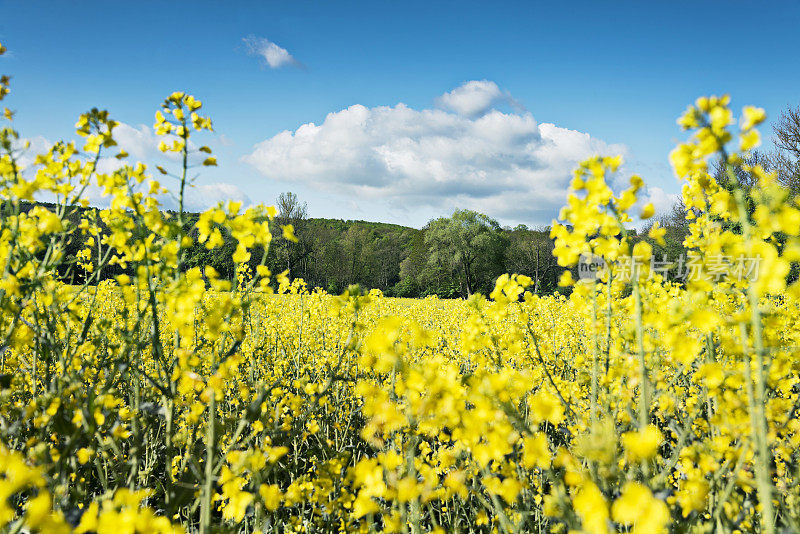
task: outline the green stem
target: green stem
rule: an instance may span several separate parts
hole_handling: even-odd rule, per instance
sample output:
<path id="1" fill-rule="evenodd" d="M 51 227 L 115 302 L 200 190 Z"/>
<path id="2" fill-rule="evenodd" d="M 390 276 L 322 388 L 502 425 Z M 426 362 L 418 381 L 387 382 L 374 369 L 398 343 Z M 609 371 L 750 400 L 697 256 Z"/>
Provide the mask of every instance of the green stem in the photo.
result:
<path id="1" fill-rule="evenodd" d="M 206 458 L 203 489 L 201 507 L 200 534 L 206 534 L 210 531 L 212 498 L 214 470 L 214 458 L 215 426 L 216 394 L 212 387 L 210 390 L 210 398 L 208 406 L 208 424 L 206 436 Z M 212 373 L 215 369 L 215 365 L 212 361 Z"/>
<path id="2" fill-rule="evenodd" d="M 752 333 L 756 372 L 754 377 L 747 377 L 750 385 L 755 378 L 755 388 L 750 408 L 753 438 L 757 448 L 755 472 L 758 497 L 761 507 L 761 529 L 766 534 L 774 534 L 774 527 L 772 495 L 773 489 L 771 480 L 770 467 L 772 458 L 768 440 L 768 424 L 765 411 L 766 395 L 766 382 L 764 370 L 766 352 L 763 342 L 762 320 L 757 289 L 752 281 L 748 286 L 747 297 L 751 311 L 750 324 Z M 743 192 L 731 165 L 727 163 L 726 168 L 727 175 L 736 186 L 734 193 L 743 235 L 746 245 L 752 238 L 752 229 L 747 211 Z M 746 336 L 742 341 L 745 355 L 749 354 Z M 748 357 L 744 363 L 748 368 L 748 375 L 753 361 Z"/>
<path id="3" fill-rule="evenodd" d="M 640 383 L 639 424 L 641 430 L 649 424 L 650 391 L 650 387 L 644 347 L 644 334 L 643 329 L 642 306 L 639 283 L 637 263 L 634 258 L 633 269 L 633 278 L 632 283 L 635 308 L 636 331 L 637 347 L 640 370 Z"/>
<path id="4" fill-rule="evenodd" d="M 592 358 L 591 383 L 591 421 L 596 423 L 597 417 L 598 391 L 599 359 L 599 344 L 597 328 L 597 298 L 596 287 L 593 283 L 592 292 L 592 330 L 594 342 L 594 347 Z"/>

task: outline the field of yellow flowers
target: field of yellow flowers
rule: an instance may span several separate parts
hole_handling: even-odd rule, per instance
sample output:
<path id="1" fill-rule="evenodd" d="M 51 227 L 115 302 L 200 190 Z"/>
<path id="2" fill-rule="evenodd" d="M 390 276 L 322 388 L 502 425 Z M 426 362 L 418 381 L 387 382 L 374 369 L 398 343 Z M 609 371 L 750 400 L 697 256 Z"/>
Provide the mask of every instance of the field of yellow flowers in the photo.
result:
<path id="1" fill-rule="evenodd" d="M 525 276 L 501 276 L 492 294 L 463 301 L 393 299 L 352 287 L 340 296 L 311 290 L 250 262 L 253 249 L 269 246 L 274 209 L 227 204 L 208 210 L 188 232 L 182 203 L 193 157 L 214 166 L 212 151 L 195 140 L 212 127 L 198 99 L 174 92 L 156 115 L 155 131 L 182 164 L 178 170 L 152 169 L 179 178 L 179 211 L 163 212 L 155 198 L 163 189 L 142 163 L 128 164 L 112 138 L 115 124 L 104 111 L 92 110 L 77 121 L 82 143 L 58 143 L 23 170 L 18 161 L 23 148 L 8 111 L 0 142 L 0 529 L 7 532 L 373 532 L 634 532 L 800 532 L 799 409 L 800 286 L 786 283 L 791 264 L 800 258 L 800 210 L 774 178 L 758 167 L 746 168 L 757 185 L 745 191 L 732 169 L 757 142 L 764 111 L 745 107 L 737 131 L 727 98 L 701 98 L 679 121 L 693 135 L 671 154 L 692 225 L 686 245 L 696 253 L 697 276 L 679 285 L 648 271 L 651 248 L 644 240 L 633 245 L 626 227 L 644 181 L 634 175 L 629 189 L 615 196 L 606 180 L 621 164 L 618 158 L 592 158 L 576 170 L 568 202 L 553 230 L 559 262 L 567 267 L 587 253 L 604 258 L 607 266 L 596 280 L 575 283 L 567 272 L 561 284 L 574 286 L 570 296 L 534 297 Z M 184 250 L 195 242 L 216 248 L 226 233 L 236 240 L 237 279 L 224 281 L 212 269 L 186 268 Z M 748 278 L 708 267 L 722 258 L 759 258 L 759 276 Z M 709 157 L 722 156 L 736 187 L 722 188 L 707 172 Z M 111 207 L 98 211 L 80 211 L 86 187 L 102 187 Z M 64 245 L 77 230 L 85 241 L 78 263 L 65 265 Z M 58 281 L 64 270 L 81 270 L 87 282 L 75 287 Z M 36 198 L 54 199 L 56 209 L 20 207 Z M 115 157 L 122 162 L 114 172 L 99 172 L 98 161 Z M 134 273 L 99 282 L 113 265 Z M 649 235 L 657 243 L 664 231 L 655 225 Z M 636 258 L 624 274 L 623 258 Z M 0 98 L 10 92 L 4 76 Z"/>

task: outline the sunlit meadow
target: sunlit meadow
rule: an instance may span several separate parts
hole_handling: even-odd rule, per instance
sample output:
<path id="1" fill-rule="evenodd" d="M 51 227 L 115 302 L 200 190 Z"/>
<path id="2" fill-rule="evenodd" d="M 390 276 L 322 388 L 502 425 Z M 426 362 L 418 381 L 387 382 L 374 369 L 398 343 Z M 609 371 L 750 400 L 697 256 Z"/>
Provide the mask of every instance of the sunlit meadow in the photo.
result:
<path id="1" fill-rule="evenodd" d="M 763 111 L 748 106 L 736 119 L 725 98 L 700 98 L 679 121 L 690 137 L 670 154 L 692 227 L 685 244 L 699 259 L 698 272 L 721 258 L 759 258 L 759 276 L 749 279 L 718 271 L 677 284 L 647 271 L 652 246 L 627 234 L 643 180 L 635 175 L 618 195 L 607 184 L 622 162 L 614 154 L 588 160 L 575 171 L 568 202 L 552 232 L 559 264 L 570 267 L 585 253 L 603 257 L 608 266 L 595 280 L 575 282 L 566 271 L 561 295 L 533 296 L 527 276 L 501 275 L 492 294 L 463 300 L 397 299 L 355 287 L 333 296 L 254 263 L 252 252 L 270 246 L 275 208 L 222 204 L 188 225 L 183 199 L 194 173 L 189 162 L 217 163 L 202 137 L 213 128 L 197 98 L 174 92 L 155 114 L 155 133 L 163 139 L 161 150 L 176 154 L 171 170 L 130 162 L 114 141 L 114 122 L 107 112 L 92 110 L 77 120 L 80 143 L 58 143 L 21 169 L 22 146 L 8 110 L 0 134 L 0 486 L 0 528 L 7 532 L 413 532 L 634 532 L 795 532 L 800 530 L 798 383 L 800 332 L 799 284 L 786 285 L 791 264 L 800 258 L 800 211 L 772 175 L 757 166 L 745 167 L 755 186 L 744 190 L 732 170 L 758 142 Z M 227 235 L 236 241 L 234 281 L 221 278 L 212 268 L 187 267 L 184 254 L 189 246 L 219 247 Z M 157 200 L 165 173 L 179 178 L 178 211 L 165 212 Z M 723 189 L 707 172 L 710 157 L 722 157 L 735 187 Z M 87 211 L 83 193 L 100 186 L 111 207 Z M 84 245 L 77 262 L 66 263 L 64 245 L 76 233 Z M 114 172 L 100 173 L 98 161 L 114 156 L 124 163 Z M 99 282 L 105 270 L 120 266 L 134 273 Z M 641 258 L 626 276 L 619 275 L 621 257 Z M 22 207 L 42 195 L 55 200 L 55 207 Z M 61 283 L 72 272 L 80 272 L 83 285 Z M 648 238 L 658 243 L 664 231 L 655 224 Z M 0 98 L 9 93 L 9 78 L 2 78 Z M 282 235 L 293 240 L 293 227 L 286 225 Z"/>

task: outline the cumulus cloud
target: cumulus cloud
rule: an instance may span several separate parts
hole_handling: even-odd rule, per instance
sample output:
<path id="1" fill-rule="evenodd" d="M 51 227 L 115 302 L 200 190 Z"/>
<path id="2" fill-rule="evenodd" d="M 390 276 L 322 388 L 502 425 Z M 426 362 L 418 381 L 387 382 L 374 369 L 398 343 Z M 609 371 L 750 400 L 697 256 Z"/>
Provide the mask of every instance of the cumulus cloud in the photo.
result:
<path id="1" fill-rule="evenodd" d="M 286 49 L 265 38 L 251 36 L 242 38 L 248 54 L 262 58 L 270 68 L 278 68 L 286 66 L 294 66 L 298 67 L 302 66 Z"/>
<path id="2" fill-rule="evenodd" d="M 681 195 L 677 193 L 669 193 L 660 187 L 650 186 L 647 190 L 643 202 L 644 204 L 651 203 L 654 205 L 656 217 L 659 217 L 670 214 L 672 209 L 680 197 Z"/>
<path id="3" fill-rule="evenodd" d="M 14 144 L 14 149 L 17 159 L 17 164 L 20 168 L 25 169 L 31 167 L 34 163 L 36 155 L 45 153 L 49 151 L 53 144 L 50 140 L 43 136 L 37 136 L 29 138 L 21 139 Z"/>
<path id="4" fill-rule="evenodd" d="M 440 97 L 439 104 L 450 109 L 414 109 L 402 104 L 372 108 L 356 105 L 327 115 L 322 124 L 307 123 L 292 131 L 284 131 L 257 144 L 243 160 L 271 180 L 306 186 L 333 194 L 368 201 L 382 201 L 394 209 L 405 210 L 427 207 L 433 215 L 459 207 L 476 209 L 508 223 L 548 224 L 563 204 L 572 170 L 578 161 L 597 153 L 606 154 L 628 153 L 625 146 L 608 144 L 585 133 L 537 122 L 529 112 L 504 113 L 490 107 L 503 93 L 482 82 L 469 83 Z"/>
<path id="5" fill-rule="evenodd" d="M 128 163 L 140 161 L 152 167 L 159 165 L 169 168 L 180 162 L 181 156 L 174 152 L 162 152 L 157 148 L 160 140 L 151 128 L 143 124 L 133 126 L 126 123 L 118 123 L 113 132 L 114 138 L 118 145 L 118 149 L 123 150 L 129 154 L 128 160 L 119 160 L 113 157 L 105 157 L 101 159 L 98 165 L 99 172 L 110 173 Z M 194 154 L 190 156 L 189 165 L 199 165 L 205 156 Z M 190 139 L 189 144 L 191 149 L 197 149 L 196 145 Z M 112 150 L 109 155 L 117 153 L 117 150 Z"/>
<path id="6" fill-rule="evenodd" d="M 129 161 L 142 161 L 148 164 L 158 180 L 171 192 L 158 198 L 164 207 L 170 209 L 176 209 L 179 205 L 175 192 L 178 188 L 177 180 L 155 173 L 154 165 L 161 165 L 168 169 L 174 169 L 180 158 L 178 154 L 170 152 L 162 153 L 158 148 L 159 140 L 151 128 L 144 125 L 132 126 L 121 122 L 114 130 L 114 136 L 120 148 L 124 150 L 130 154 Z M 247 205 L 251 203 L 250 199 L 238 186 L 228 183 L 215 183 L 205 184 L 199 183 L 191 186 L 185 190 L 184 207 L 189 211 L 201 211 L 216 205 L 220 202 L 229 200 L 240 201 Z M 106 158 L 102 163 L 108 168 L 117 168 L 122 164 L 118 159 Z M 202 154 L 195 154 L 190 157 L 189 165 L 199 166 L 206 155 Z"/>
<path id="7" fill-rule="evenodd" d="M 158 198 L 165 209 L 177 209 L 179 204 L 174 192 L 178 189 L 177 181 L 161 175 L 155 171 L 155 165 L 161 165 L 169 169 L 174 168 L 179 159 L 176 153 L 162 153 L 158 148 L 159 141 L 151 129 L 145 125 L 133 126 L 120 122 L 114 130 L 114 137 L 118 144 L 118 148 L 129 153 L 129 157 L 125 162 L 112 157 L 102 157 L 98 163 L 98 173 L 111 173 L 126 164 L 141 161 L 147 164 L 154 175 L 170 192 Z M 205 184 L 200 183 L 190 186 L 185 192 L 185 208 L 189 211 L 201 211 L 227 200 L 241 201 L 246 205 L 251 204 L 251 200 L 238 186 L 228 183 L 215 183 Z M 32 172 L 36 154 L 47 153 L 54 143 L 41 135 L 18 142 L 19 164 L 28 172 Z M 110 199 L 102 195 L 102 189 L 95 183 L 91 183 L 85 191 L 83 196 L 95 207 L 104 208 L 110 206 Z M 189 162 L 193 165 L 199 165 L 206 155 L 194 155 Z M 51 195 L 40 195 L 38 200 L 51 202 L 56 199 Z M 26 141 L 29 146 L 25 149 Z"/>
<path id="8" fill-rule="evenodd" d="M 121 148 L 130 154 L 131 158 L 144 161 L 152 158 L 153 156 L 161 154 L 157 149 L 158 141 L 152 129 L 144 124 L 134 126 L 124 123 L 119 123 L 114 130 L 114 137 Z"/>
<path id="9" fill-rule="evenodd" d="M 252 203 L 250 198 L 238 187 L 229 183 L 213 183 L 209 184 L 196 184 L 185 191 L 185 207 L 188 211 L 195 212 L 202 211 L 216 205 L 220 202 L 235 201 L 241 202 L 245 207 Z M 173 199 L 164 199 L 163 203 L 173 209 L 177 207 L 177 202 Z"/>
<path id="10" fill-rule="evenodd" d="M 488 80 L 473 80 L 465 83 L 455 89 L 440 96 L 437 100 L 437 104 L 441 107 L 469 117 L 476 117 L 484 114 L 498 104 L 504 102 L 516 107 L 522 107 L 511 96 L 508 92 L 502 92 L 496 83 Z"/>

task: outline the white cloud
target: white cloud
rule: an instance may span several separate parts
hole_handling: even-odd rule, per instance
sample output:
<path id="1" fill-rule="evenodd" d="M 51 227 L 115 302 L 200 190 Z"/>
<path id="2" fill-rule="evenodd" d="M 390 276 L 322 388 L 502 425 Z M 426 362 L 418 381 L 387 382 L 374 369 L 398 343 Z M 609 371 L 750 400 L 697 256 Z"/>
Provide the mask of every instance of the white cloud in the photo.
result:
<path id="1" fill-rule="evenodd" d="M 221 146 L 223 146 L 227 147 L 232 146 L 235 144 L 233 140 L 229 137 L 224 134 L 220 134 L 216 137 Z"/>
<path id="2" fill-rule="evenodd" d="M 164 208 L 177 209 L 179 204 L 177 199 L 178 181 L 171 177 L 159 175 L 154 166 L 159 165 L 177 172 L 179 156 L 172 152 L 162 153 L 158 148 L 159 140 L 152 129 L 143 124 L 136 127 L 121 122 L 114 130 L 114 137 L 120 148 L 129 153 L 128 162 L 141 161 L 149 165 L 149 169 L 156 179 L 172 193 L 158 197 Z M 187 211 L 201 211 L 216 205 L 220 202 L 229 200 L 242 201 L 246 206 L 252 202 L 239 187 L 229 183 L 216 183 L 206 184 L 198 183 L 188 187 L 185 191 L 184 206 Z M 206 155 L 196 153 L 190 156 L 189 165 L 199 166 Z M 104 163 L 107 169 L 118 168 L 123 164 L 114 158 L 105 158 Z M 195 146 L 190 143 L 190 148 Z"/>
<path id="3" fill-rule="evenodd" d="M 481 92 L 463 87 L 472 87 L 469 83 L 441 97 L 440 102 L 460 109 L 458 113 L 437 109 L 416 110 L 404 105 L 371 108 L 356 105 L 328 115 L 321 124 L 307 123 L 292 131 L 284 131 L 259 143 L 242 159 L 270 179 L 369 202 L 381 201 L 395 210 L 416 210 L 426 206 L 430 215 L 439 215 L 456 207 L 475 209 L 501 219 L 505 223 L 548 224 L 563 204 L 571 173 L 577 162 L 596 153 L 607 154 L 628 153 L 625 146 L 608 144 L 585 133 L 558 127 L 552 124 L 540 124 L 527 112 L 506 113 L 486 108 L 486 98 L 475 96 Z M 492 102 L 503 93 L 477 81 Z"/>
<path id="4" fill-rule="evenodd" d="M 114 138 L 119 145 L 110 154 L 118 153 L 120 149 L 128 152 L 130 157 L 125 160 L 119 160 L 113 157 L 102 157 L 98 163 L 98 173 L 110 173 L 125 165 L 140 161 L 148 165 L 148 169 L 170 192 L 157 198 L 166 209 L 177 209 L 178 203 L 175 192 L 179 189 L 177 180 L 162 175 L 156 171 L 155 166 L 160 165 L 168 169 L 177 169 L 179 156 L 174 153 L 163 153 L 157 149 L 159 141 L 152 130 L 145 125 L 133 126 L 120 122 L 114 130 Z M 208 184 L 196 183 L 185 190 L 185 208 L 189 211 L 201 211 L 216 205 L 220 202 L 230 200 L 240 201 L 247 205 L 252 204 L 249 198 L 238 186 L 228 183 L 212 183 Z M 19 162 L 30 173 L 37 154 L 46 153 L 53 143 L 41 135 L 19 142 L 20 155 Z M 95 183 L 91 183 L 85 191 L 83 196 L 95 207 L 104 208 L 110 206 L 110 199 L 102 195 L 102 189 Z M 200 164 L 205 155 L 199 154 L 191 157 L 190 164 L 195 166 Z M 39 200 L 51 202 L 55 200 L 53 195 L 38 195 Z M 22 149 L 25 141 L 29 142 L 29 149 Z M 80 138 L 77 141 L 79 148 L 82 142 Z"/>
<path id="5" fill-rule="evenodd" d="M 133 159 L 144 160 L 150 159 L 160 151 L 157 150 L 158 142 L 152 129 L 142 123 L 136 127 L 123 123 L 119 123 L 113 132 L 114 138 L 122 149 L 128 152 Z"/>
<path id="6" fill-rule="evenodd" d="M 158 138 L 149 126 L 142 124 L 135 126 L 125 123 L 118 123 L 113 132 L 114 138 L 118 146 L 111 149 L 104 149 L 103 153 L 108 156 L 101 159 L 98 165 L 99 173 L 110 173 L 126 164 L 131 164 L 138 161 L 145 163 L 155 171 L 155 166 L 160 165 L 169 169 L 180 163 L 180 154 L 173 152 L 161 152 L 158 148 L 159 143 L 163 138 Z M 189 164 L 193 166 L 199 165 L 204 157 L 195 153 L 190 156 Z M 111 156 L 121 150 L 127 152 L 130 156 L 125 160 L 119 160 Z M 190 149 L 198 148 L 190 139 L 189 144 Z M 173 137 L 167 137 L 166 142 L 171 143 Z"/>
<path id="7" fill-rule="evenodd" d="M 651 203 L 654 205 L 656 217 L 659 217 L 670 214 L 675 204 L 681 196 L 680 194 L 667 193 L 663 188 L 654 186 L 649 186 L 642 204 Z"/>
<path id="8" fill-rule="evenodd" d="M 220 202 L 225 202 L 230 200 L 242 202 L 245 207 L 252 203 L 250 198 L 238 187 L 229 183 L 212 183 L 210 184 L 197 184 L 187 189 L 185 193 L 185 207 L 188 211 L 195 212 L 202 211 L 216 205 Z M 173 210 L 178 205 L 173 200 L 171 206 Z M 169 200 L 164 200 L 164 205 L 169 205 Z"/>
<path id="9" fill-rule="evenodd" d="M 37 155 L 47 153 L 54 144 L 43 136 L 36 136 L 31 138 L 21 139 L 13 145 L 16 153 L 17 165 L 23 170 L 32 166 Z"/>
<path id="10" fill-rule="evenodd" d="M 248 54 L 263 58 L 267 65 L 273 69 L 285 66 L 302 66 L 286 49 L 265 38 L 250 36 L 243 38 Z"/>
<path id="11" fill-rule="evenodd" d="M 440 96 L 437 100 L 437 104 L 441 107 L 469 117 L 476 117 L 484 114 L 498 104 L 503 102 L 508 103 L 516 107 L 520 107 L 508 92 L 502 92 L 495 82 L 484 80 L 475 80 L 466 82 L 455 89 Z"/>

